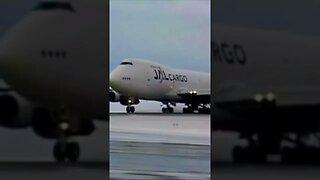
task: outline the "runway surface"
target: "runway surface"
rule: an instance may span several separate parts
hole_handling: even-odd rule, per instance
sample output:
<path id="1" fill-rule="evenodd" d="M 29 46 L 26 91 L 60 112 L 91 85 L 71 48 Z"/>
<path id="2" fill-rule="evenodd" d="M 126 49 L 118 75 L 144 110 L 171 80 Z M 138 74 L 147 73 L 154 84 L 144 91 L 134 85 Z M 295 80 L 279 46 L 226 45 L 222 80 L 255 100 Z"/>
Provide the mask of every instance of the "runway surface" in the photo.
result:
<path id="1" fill-rule="evenodd" d="M 133 132 L 130 140 L 126 140 L 127 136 L 122 132 L 112 134 L 116 141 L 111 141 L 111 150 L 118 151 L 110 153 L 111 161 L 111 172 L 113 179 L 148 179 L 189 179 L 196 180 L 205 178 L 208 179 L 207 161 L 207 156 L 206 138 L 202 138 L 205 132 L 192 132 L 192 127 L 197 127 L 194 123 L 181 124 L 181 120 L 193 118 L 192 116 L 188 117 L 183 116 L 175 121 L 170 121 L 170 116 L 165 116 L 158 114 L 153 114 L 154 119 L 161 119 L 163 123 L 158 124 L 153 130 L 159 126 L 164 131 L 147 136 L 141 136 Z M 108 164 L 106 161 L 107 139 L 105 138 L 108 131 L 108 123 L 98 121 L 95 122 L 97 129 L 91 136 L 72 138 L 79 142 L 82 150 L 81 155 L 80 162 L 75 164 L 59 164 L 55 163 L 52 154 L 52 148 L 55 141 L 43 139 L 35 134 L 31 128 L 15 130 L 0 128 L 0 140 L 1 144 L 0 153 L 0 178 L 8 180 L 44 179 L 53 180 L 75 179 L 79 180 L 96 179 L 106 179 L 108 172 Z M 292 180 L 316 180 L 320 179 L 320 166 L 302 165 L 294 165 L 290 166 L 273 163 L 265 165 L 236 164 L 230 163 L 231 159 L 230 155 L 233 145 L 246 143 L 238 140 L 238 134 L 234 133 L 213 132 L 213 158 L 215 162 L 213 165 L 213 179 L 218 180 L 248 179 L 275 180 L 289 179 Z M 186 131 L 180 131 L 181 136 L 173 136 L 169 135 L 170 139 L 165 142 L 165 132 L 170 134 L 175 131 L 179 132 L 179 128 L 174 128 L 175 124 L 179 127 L 186 127 Z M 141 121 L 138 123 L 130 122 L 127 127 L 134 129 L 145 129 L 149 127 Z M 195 138 L 186 138 L 184 132 L 193 133 Z M 137 116 L 149 117 L 150 114 L 138 114 Z M 121 121 L 117 121 L 114 125 L 120 126 L 121 131 Z M 112 115 L 112 119 L 117 116 L 121 117 L 123 114 Z M 204 116 L 198 119 L 205 119 L 205 114 Z M 197 144 L 188 142 L 193 142 L 201 142 Z M 127 150 L 121 153 L 121 149 Z M 200 122 L 198 128 L 202 127 Z M 185 143 L 176 143 L 180 141 Z M 193 168 L 192 172 L 189 168 Z M 181 167 L 179 163 L 183 164 Z"/>
<path id="2" fill-rule="evenodd" d="M 42 179 L 51 180 L 66 180 L 75 179 L 79 180 L 98 179 L 107 179 L 108 176 L 107 165 L 105 162 L 80 162 L 76 164 L 60 164 L 53 162 L 43 161 L 45 162 L 38 162 L 34 161 L 26 162 L 20 162 L 17 161 L 13 162 L 0 162 L 0 178 L 7 180 L 24 180 L 28 179 L 37 180 L 44 180 Z"/>
<path id="3" fill-rule="evenodd" d="M 291 165 L 293 166 L 287 165 L 275 164 L 273 163 L 261 165 L 253 164 L 243 164 L 223 163 L 213 163 L 213 180 L 232 180 L 236 179 L 253 180 L 257 179 L 262 180 L 320 180 L 320 166 L 304 165 Z"/>
<path id="4" fill-rule="evenodd" d="M 210 179 L 210 115 L 194 115 L 174 114 L 166 115 L 158 113 L 151 113 L 123 114 L 111 114 L 110 119 L 110 177 L 116 179 L 188 179 L 193 180 Z"/>

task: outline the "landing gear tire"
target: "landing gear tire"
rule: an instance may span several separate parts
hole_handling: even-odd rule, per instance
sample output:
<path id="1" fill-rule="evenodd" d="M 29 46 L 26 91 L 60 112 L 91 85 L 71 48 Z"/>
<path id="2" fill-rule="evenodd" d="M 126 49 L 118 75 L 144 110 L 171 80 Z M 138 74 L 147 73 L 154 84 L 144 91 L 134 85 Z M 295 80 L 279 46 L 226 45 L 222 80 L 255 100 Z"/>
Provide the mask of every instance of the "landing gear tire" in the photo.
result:
<path id="1" fill-rule="evenodd" d="M 65 151 L 65 147 L 63 147 L 63 144 L 59 142 L 57 142 L 54 146 L 54 151 L 53 153 L 56 161 L 59 162 L 64 162 L 66 157 Z"/>
<path id="2" fill-rule="evenodd" d="M 210 113 L 210 109 L 208 108 L 199 108 L 198 111 L 199 114 L 205 114 Z"/>
<path id="3" fill-rule="evenodd" d="M 54 156 L 57 162 L 65 162 L 68 158 L 69 160 L 69 161 L 73 163 L 78 161 L 77 160 L 79 159 L 80 155 L 80 148 L 79 144 L 75 142 L 67 143 L 57 142 L 54 146 Z"/>
<path id="4" fill-rule="evenodd" d="M 233 159 L 234 162 L 239 163 L 264 163 L 266 160 L 266 154 L 258 147 L 247 147 L 235 146 L 232 153 Z"/>
<path id="5" fill-rule="evenodd" d="M 126 109 L 127 113 L 134 113 L 135 111 L 135 107 L 133 106 L 127 106 Z"/>
<path id="6" fill-rule="evenodd" d="M 308 147 L 298 147 L 292 148 L 288 147 L 284 147 L 281 152 L 281 159 L 282 163 L 287 164 L 297 164 L 301 163 L 314 164 L 319 164 L 320 162 L 320 157 L 319 152 L 320 154 L 320 149 L 315 147 L 310 147 L 306 146 Z"/>
<path id="7" fill-rule="evenodd" d="M 79 144 L 75 142 L 70 142 L 72 143 L 67 144 L 67 155 L 70 161 L 70 162 L 75 163 L 73 162 L 77 162 L 78 158 L 79 160 L 80 154 L 80 148 Z"/>
<path id="8" fill-rule="evenodd" d="M 173 113 L 174 111 L 174 109 L 170 107 L 168 108 L 162 108 L 162 112 L 165 113 Z"/>
<path id="9" fill-rule="evenodd" d="M 193 113 L 194 112 L 193 109 L 188 107 L 189 108 L 183 108 L 183 113 Z"/>
<path id="10" fill-rule="evenodd" d="M 244 148 L 240 146 L 235 146 L 232 152 L 233 161 L 236 163 L 242 163 L 246 161 L 246 156 L 245 152 L 246 153 Z"/>

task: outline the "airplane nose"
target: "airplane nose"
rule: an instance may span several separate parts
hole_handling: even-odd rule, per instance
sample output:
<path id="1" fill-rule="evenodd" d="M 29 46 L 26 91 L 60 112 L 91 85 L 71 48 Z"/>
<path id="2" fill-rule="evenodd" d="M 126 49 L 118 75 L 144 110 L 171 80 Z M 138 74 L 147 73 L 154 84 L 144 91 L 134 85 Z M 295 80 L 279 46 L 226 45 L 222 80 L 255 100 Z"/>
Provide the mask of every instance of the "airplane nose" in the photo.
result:
<path id="1" fill-rule="evenodd" d="M 21 40 L 20 36 L 16 36 L 15 30 L 14 32 L 10 32 L 4 35 L 1 40 L 0 43 L 0 70 L 1 78 L 5 80 L 7 83 L 16 88 L 21 84 L 23 83 L 20 82 L 27 82 L 27 76 L 22 75 L 27 73 L 30 66 L 28 66 L 29 61 L 26 57 L 30 56 L 31 52 L 30 49 L 32 48 L 29 46 L 25 46 L 23 42 L 21 42 Z"/>
<path id="2" fill-rule="evenodd" d="M 110 76 L 110 86 L 112 87 L 115 83 L 115 79 L 113 73 L 111 73 Z"/>
<path id="3" fill-rule="evenodd" d="M 124 81 L 123 78 L 125 75 L 123 69 L 120 67 L 118 67 L 112 71 L 110 75 L 110 86 L 116 91 L 120 93 L 129 90 L 127 89 L 131 87 L 130 86 L 127 81 Z"/>
<path id="4" fill-rule="evenodd" d="M 2 70 L 5 69 L 4 64 L 5 66 L 7 59 L 8 61 L 9 56 L 8 58 L 8 51 L 6 46 L 4 46 L 4 43 L 0 42 L 0 71 L 4 71 Z"/>
<path id="5" fill-rule="evenodd" d="M 5 58 L 4 57 L 4 52 L 3 48 L 1 44 L 1 41 L 0 43 L 0 62 L 1 64 L 1 59 Z"/>
<path id="6" fill-rule="evenodd" d="M 3 41 L 4 40 L 0 41 L 0 58 L 2 59 L 4 55 L 5 47 Z"/>
<path id="7" fill-rule="evenodd" d="M 118 85 L 119 87 L 120 79 L 120 75 L 117 69 L 116 69 L 112 71 L 110 75 L 110 85 L 113 89 L 117 89 Z"/>
<path id="8" fill-rule="evenodd" d="M 16 71 L 20 70 L 20 64 L 21 66 L 20 57 L 22 53 L 21 51 L 20 53 L 13 51 L 16 49 L 17 51 L 17 45 L 14 46 L 13 43 L 11 43 L 10 39 L 5 41 L 3 39 L 0 43 L 0 73 L 3 75 L 10 73 L 8 72 Z"/>

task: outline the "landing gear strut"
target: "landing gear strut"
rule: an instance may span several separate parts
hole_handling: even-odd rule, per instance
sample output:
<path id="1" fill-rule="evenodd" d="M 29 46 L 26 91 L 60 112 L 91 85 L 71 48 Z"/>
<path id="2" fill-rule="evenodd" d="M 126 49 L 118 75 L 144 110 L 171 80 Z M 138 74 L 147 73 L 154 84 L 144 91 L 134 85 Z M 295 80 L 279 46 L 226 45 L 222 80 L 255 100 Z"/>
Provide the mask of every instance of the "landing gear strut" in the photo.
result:
<path id="1" fill-rule="evenodd" d="M 75 162 L 79 159 L 80 155 L 80 147 L 78 143 L 76 142 L 67 142 L 67 132 L 69 128 L 69 124 L 66 122 L 61 122 L 59 125 L 60 137 L 58 141 L 54 146 L 53 154 L 57 162 L 63 162 L 67 160 L 67 159 L 71 162 Z"/>

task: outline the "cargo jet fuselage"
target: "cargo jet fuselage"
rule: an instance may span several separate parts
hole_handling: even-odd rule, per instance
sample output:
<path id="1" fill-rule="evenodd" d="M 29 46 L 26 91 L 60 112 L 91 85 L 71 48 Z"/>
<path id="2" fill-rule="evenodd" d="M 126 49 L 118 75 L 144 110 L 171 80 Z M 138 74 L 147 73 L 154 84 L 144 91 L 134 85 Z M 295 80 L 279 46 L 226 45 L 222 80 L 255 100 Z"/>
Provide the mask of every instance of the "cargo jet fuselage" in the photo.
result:
<path id="1" fill-rule="evenodd" d="M 245 148 L 235 148 L 233 153 L 235 160 L 265 160 L 266 154 L 281 153 L 284 161 L 302 154 L 318 157 L 314 152 L 319 154 L 320 150 L 311 148 L 301 141 L 301 136 L 319 132 L 320 90 L 319 76 L 320 40 L 316 37 L 304 37 L 299 35 L 241 28 L 225 27 L 214 25 L 212 46 L 213 68 L 212 76 L 215 108 L 212 120 L 212 128 L 216 130 L 235 131 L 241 133 L 242 137 L 248 139 L 249 146 Z M 32 126 L 36 133 L 42 137 L 58 139 L 55 150 L 55 156 L 58 161 L 68 158 L 74 162 L 79 156 L 79 147 L 67 143 L 60 137 L 68 137 L 78 135 L 89 135 L 94 130 L 92 118 L 105 118 L 107 109 L 107 70 L 108 56 L 106 52 L 108 40 L 106 23 L 107 19 L 105 1 L 91 1 L 71 0 L 67 2 L 55 1 L 43 1 L 31 12 L 6 34 L 0 45 L 0 70 L 2 77 L 12 88 L 29 100 L 44 107 L 33 113 Z M 192 111 L 198 108 L 199 104 L 206 104 L 210 95 L 210 82 L 209 73 L 201 73 L 176 69 L 146 61 L 127 59 L 111 75 L 111 85 L 116 92 L 110 90 L 110 100 L 120 101 L 121 104 L 131 107 L 142 99 L 162 101 L 167 104 L 179 102 L 186 103 Z M 287 139 L 298 149 L 280 149 L 280 142 Z M 287 138 L 289 133 L 295 133 L 298 138 Z M 256 134 L 256 139 L 252 138 Z"/>
<path id="2" fill-rule="evenodd" d="M 178 103 L 185 103 L 188 107 L 183 109 L 184 112 L 188 112 L 190 113 L 196 110 L 202 112 L 206 111 L 209 112 L 209 108 L 203 106 L 210 104 L 210 73 L 187 70 L 177 69 L 151 61 L 133 58 L 127 58 L 117 68 L 113 70 L 110 76 L 110 84 L 113 90 L 110 91 L 110 102 L 119 102 L 124 105 L 127 105 L 127 112 L 134 112 L 133 104 L 139 104 L 139 99 L 146 100 L 161 101 L 169 107 L 163 109 L 164 112 L 171 112 L 174 110 L 169 105 L 169 103 L 173 104 Z M 202 107 L 197 107 L 202 104 Z"/>
<path id="3" fill-rule="evenodd" d="M 9 30 L 1 40 L 0 47 L 0 67 L 1 77 L 16 91 L 38 107 L 32 113 L 32 126 L 35 133 L 41 137 L 57 139 L 54 149 L 54 155 L 57 161 L 71 160 L 76 161 L 80 154 L 79 144 L 66 142 L 70 136 L 89 136 L 95 129 L 93 119 L 107 120 L 106 113 L 107 106 L 108 54 L 106 50 L 108 46 L 107 12 L 107 2 L 96 0 L 69 0 L 67 1 L 40 1 L 34 9 Z"/>
<path id="4" fill-rule="evenodd" d="M 233 151 L 233 159 L 238 162 L 266 161 L 269 154 L 281 154 L 282 162 L 303 161 L 320 161 L 320 151 L 319 146 L 311 146 L 305 142 L 303 138 L 320 132 L 320 80 L 319 75 L 320 63 L 320 38 L 315 36 L 307 36 L 274 31 L 223 26 L 215 23 L 213 27 L 212 54 L 212 74 L 214 111 L 212 121 L 213 130 L 231 131 L 240 132 L 240 137 L 248 140 L 248 147 L 236 146 Z M 293 146 L 283 146 L 283 142 L 292 144 Z"/>

